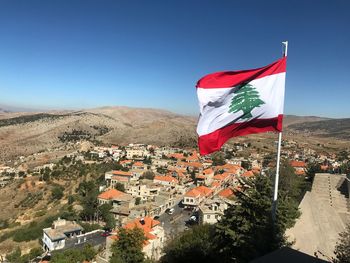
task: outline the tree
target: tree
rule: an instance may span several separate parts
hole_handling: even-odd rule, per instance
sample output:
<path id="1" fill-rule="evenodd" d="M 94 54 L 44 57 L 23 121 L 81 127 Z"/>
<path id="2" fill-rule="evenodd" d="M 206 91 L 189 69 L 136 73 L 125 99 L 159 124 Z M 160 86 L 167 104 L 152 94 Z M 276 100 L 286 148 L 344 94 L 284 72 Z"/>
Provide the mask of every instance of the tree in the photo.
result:
<path id="1" fill-rule="evenodd" d="M 118 231 L 118 238 L 112 245 L 112 256 L 109 263 L 141 263 L 145 262 L 145 256 L 142 251 L 144 242 L 146 238 L 142 229 L 136 227 L 132 229 L 128 229 L 120 228 Z"/>
<path id="2" fill-rule="evenodd" d="M 200 262 L 204 263 L 217 262 L 218 260 L 216 253 L 216 245 L 214 241 L 215 233 L 215 226 L 211 225 L 199 225 L 201 226 L 196 226 L 189 230 L 178 236 L 167 245 L 164 250 L 165 254 L 160 261 L 162 263 L 191 262 Z"/>
<path id="3" fill-rule="evenodd" d="M 140 197 L 136 197 L 135 201 L 135 205 L 139 205 L 141 200 L 141 198 Z"/>
<path id="4" fill-rule="evenodd" d="M 21 249 L 18 247 L 16 247 L 16 248 L 13 252 L 8 255 L 6 255 L 6 258 L 9 262 L 14 263 L 18 263 L 20 261 L 21 255 Z"/>
<path id="5" fill-rule="evenodd" d="M 80 182 L 77 192 L 79 194 L 79 198 L 80 202 L 83 207 L 83 210 L 82 210 L 80 215 L 82 219 L 88 220 L 94 217 L 98 206 L 98 202 L 97 198 L 98 192 L 98 187 L 94 181 L 85 181 L 81 183 Z"/>
<path id="6" fill-rule="evenodd" d="M 333 261 L 335 263 L 350 263 L 350 224 L 348 224 L 345 231 L 341 233 L 340 232 L 340 237 L 336 245 L 334 253 L 336 257 Z"/>
<path id="7" fill-rule="evenodd" d="M 115 185 L 115 189 L 119 190 L 117 191 L 125 192 L 126 191 L 125 188 L 124 184 L 122 183 L 117 182 Z"/>
<path id="8" fill-rule="evenodd" d="M 61 253 L 54 253 L 50 262 L 55 263 L 68 263 L 77 262 L 90 261 L 95 257 L 97 253 L 94 248 L 91 245 L 87 244 L 89 245 L 85 245 L 83 249 L 70 249 L 65 251 Z"/>
<path id="9" fill-rule="evenodd" d="M 53 200 L 60 200 L 63 196 L 64 195 L 63 192 L 63 187 L 58 185 L 57 185 L 53 187 L 52 190 L 51 196 Z"/>
<path id="10" fill-rule="evenodd" d="M 114 207 L 110 204 L 107 204 L 107 203 L 100 206 L 99 205 L 99 210 L 102 220 L 106 223 L 105 228 L 105 229 L 110 230 L 115 228 L 116 224 L 115 220 L 113 216 L 110 212 L 110 210 Z"/>
<path id="11" fill-rule="evenodd" d="M 224 165 L 226 163 L 224 158 L 224 154 L 221 152 L 216 152 L 212 154 L 213 167 L 214 166 Z"/>
<path id="12" fill-rule="evenodd" d="M 292 225 L 298 215 L 298 210 L 297 206 L 289 205 L 289 199 L 280 193 L 277 214 L 275 223 L 273 223 L 271 215 L 271 207 L 272 187 L 271 178 L 263 176 L 256 177 L 245 182 L 245 191 L 236 193 L 236 200 L 237 204 L 228 208 L 216 228 L 216 242 L 218 245 L 220 257 L 223 262 L 247 262 L 281 247 L 287 244 L 284 234 L 287 227 Z"/>
<path id="13" fill-rule="evenodd" d="M 231 113 L 235 113 L 241 111 L 243 111 L 243 115 L 242 115 L 241 119 L 248 119 L 252 117 L 251 111 L 255 108 L 265 104 L 265 102 L 260 99 L 259 94 L 255 87 L 253 85 L 249 84 L 245 84 L 240 86 L 239 86 L 235 92 L 233 93 L 237 95 L 233 97 L 231 102 L 229 112 Z"/>
<path id="14" fill-rule="evenodd" d="M 155 175 L 152 171 L 147 171 L 142 174 L 142 178 L 152 180 L 154 179 Z"/>
<path id="15" fill-rule="evenodd" d="M 152 164 L 152 160 L 150 156 L 149 157 L 145 157 L 143 161 L 144 164 L 148 164 L 151 165 Z"/>
<path id="16" fill-rule="evenodd" d="M 251 168 L 251 163 L 249 161 L 245 160 L 244 160 L 240 162 L 242 163 L 241 164 L 242 168 L 247 169 L 245 170 L 250 170 Z"/>

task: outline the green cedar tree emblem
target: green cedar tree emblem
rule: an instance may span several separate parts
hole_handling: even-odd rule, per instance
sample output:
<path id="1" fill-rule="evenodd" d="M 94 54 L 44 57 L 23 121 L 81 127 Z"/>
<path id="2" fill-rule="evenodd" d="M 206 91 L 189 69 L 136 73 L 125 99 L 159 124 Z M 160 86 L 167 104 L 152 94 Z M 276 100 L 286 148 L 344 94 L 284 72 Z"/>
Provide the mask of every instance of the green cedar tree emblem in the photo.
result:
<path id="1" fill-rule="evenodd" d="M 235 113 L 241 111 L 243 111 L 243 115 L 240 119 L 247 119 L 253 117 L 251 113 L 251 111 L 255 108 L 260 106 L 261 105 L 265 104 L 265 102 L 260 99 L 259 94 L 255 87 L 250 84 L 246 84 L 239 87 L 238 88 L 234 93 L 234 94 L 238 94 L 237 95 L 233 97 L 231 103 L 229 107 L 229 113 Z"/>

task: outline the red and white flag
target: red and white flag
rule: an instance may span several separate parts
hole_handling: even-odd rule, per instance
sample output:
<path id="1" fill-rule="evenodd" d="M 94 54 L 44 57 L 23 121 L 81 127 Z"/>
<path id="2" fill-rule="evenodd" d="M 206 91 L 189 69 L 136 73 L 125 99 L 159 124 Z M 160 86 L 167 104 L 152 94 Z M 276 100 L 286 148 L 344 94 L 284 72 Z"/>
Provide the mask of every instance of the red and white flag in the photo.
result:
<path id="1" fill-rule="evenodd" d="M 200 115 L 197 127 L 197 132 L 199 137 L 198 142 L 201 155 L 209 154 L 220 149 L 223 144 L 229 139 L 233 137 L 270 131 L 282 131 L 282 125 L 284 101 L 286 66 L 286 56 L 267 66 L 261 68 L 248 70 L 219 72 L 210 74 L 200 79 L 197 83 L 197 94 L 199 102 L 200 111 Z"/>

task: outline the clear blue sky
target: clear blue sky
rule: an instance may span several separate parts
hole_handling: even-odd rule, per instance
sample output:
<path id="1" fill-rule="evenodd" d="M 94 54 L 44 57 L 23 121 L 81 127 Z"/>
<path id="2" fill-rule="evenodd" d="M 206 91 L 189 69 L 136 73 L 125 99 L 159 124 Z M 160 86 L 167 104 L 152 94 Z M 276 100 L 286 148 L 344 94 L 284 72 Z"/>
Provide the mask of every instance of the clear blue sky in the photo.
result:
<path id="1" fill-rule="evenodd" d="M 289 1 L 245 1 L 163 0 L 159 1 L 105 0 L 99 1 L 51 0 L 34 1 L 0 0 L 0 104 L 37 108 L 83 108 L 110 105 L 161 108 L 185 114 L 199 114 L 194 86 L 197 80 L 204 75 L 215 71 L 245 69 L 263 66 L 281 57 L 281 41 L 289 40 L 285 110 L 287 114 L 328 116 L 333 117 L 350 117 L 350 14 L 350 1 L 311 0 Z"/>

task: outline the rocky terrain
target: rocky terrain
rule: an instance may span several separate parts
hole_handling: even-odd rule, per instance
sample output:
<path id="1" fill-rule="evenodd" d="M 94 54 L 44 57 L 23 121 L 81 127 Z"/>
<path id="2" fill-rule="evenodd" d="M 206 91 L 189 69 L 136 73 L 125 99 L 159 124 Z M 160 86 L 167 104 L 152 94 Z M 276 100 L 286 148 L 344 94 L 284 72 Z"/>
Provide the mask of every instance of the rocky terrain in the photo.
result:
<path id="1" fill-rule="evenodd" d="M 0 161 L 4 161 L 12 159 L 19 156 L 26 156 L 31 154 L 65 146 L 81 140 L 86 140 L 94 142 L 95 144 L 102 143 L 124 144 L 131 143 L 147 143 L 160 145 L 195 146 L 196 142 L 195 126 L 196 118 L 180 115 L 166 111 L 153 109 L 143 109 L 123 107 L 105 107 L 94 109 L 75 111 L 53 112 L 21 113 L 4 113 L 0 114 Z"/>
<path id="2" fill-rule="evenodd" d="M 66 150 L 68 144 L 74 147 L 75 143 L 83 140 L 90 141 L 96 144 L 116 144 L 143 143 L 159 145 L 168 145 L 186 147 L 195 147 L 197 139 L 195 128 L 197 118 L 173 113 L 166 110 L 122 107 L 104 107 L 100 108 L 73 111 L 22 112 L 9 112 L 5 110 L 0 113 L 0 163 L 21 156 L 27 156 L 34 153 L 56 150 Z M 291 115 L 287 115 L 284 120 L 285 135 L 303 136 L 307 139 L 314 138 L 333 138 L 339 140 L 350 141 L 350 119 L 332 119 L 309 116 L 304 117 Z"/>

